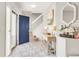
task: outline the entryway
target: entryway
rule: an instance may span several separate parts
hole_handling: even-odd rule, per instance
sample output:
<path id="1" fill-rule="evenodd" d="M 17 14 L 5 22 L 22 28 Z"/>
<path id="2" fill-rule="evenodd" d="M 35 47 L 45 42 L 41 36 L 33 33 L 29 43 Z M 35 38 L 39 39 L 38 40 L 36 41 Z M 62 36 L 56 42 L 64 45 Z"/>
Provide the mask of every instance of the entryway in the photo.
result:
<path id="1" fill-rule="evenodd" d="M 17 46 L 17 44 L 21 45 L 20 44 L 22 44 L 27 42 L 29 42 L 29 17 L 26 16 L 20 15 L 19 16 L 16 14 L 16 12 L 14 12 L 15 11 L 10 9 L 10 7 L 6 6 L 6 56 L 10 55 L 10 54 L 14 48 Z M 17 23 L 19 24 L 17 25 Z M 17 30 L 17 28 L 19 29 Z M 18 33 L 18 36 L 17 33 Z M 18 40 L 17 37 L 18 37 Z M 19 21 L 18 21 L 19 20 Z M 19 25 L 19 26 L 18 26 Z M 18 43 L 19 42 L 19 43 Z"/>

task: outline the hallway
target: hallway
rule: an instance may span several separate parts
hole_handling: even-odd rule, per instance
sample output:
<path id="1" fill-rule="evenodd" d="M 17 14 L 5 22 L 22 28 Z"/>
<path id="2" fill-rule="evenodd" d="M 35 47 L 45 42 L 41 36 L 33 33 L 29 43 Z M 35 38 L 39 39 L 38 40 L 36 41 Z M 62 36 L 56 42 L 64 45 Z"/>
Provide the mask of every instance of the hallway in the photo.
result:
<path id="1" fill-rule="evenodd" d="M 16 47 L 13 51 L 9 57 L 44 57 L 48 56 L 55 57 L 55 55 L 48 55 L 48 51 L 47 42 L 43 41 L 37 41 L 33 42 L 25 43 Z"/>
<path id="2" fill-rule="evenodd" d="M 66 57 L 75 56 L 79 56 L 79 2 L 0 2 L 0 8 L 1 6 L 0 13 L 0 57 L 52 57 Z"/>
<path id="3" fill-rule="evenodd" d="M 47 36 L 44 35 L 49 35 L 46 33 L 51 33 L 51 41 L 52 39 L 52 28 L 50 27 L 54 26 L 53 27 L 55 26 L 54 22 L 50 22 L 54 20 L 54 15 L 55 3 L 51 2 L 41 2 L 43 3 L 39 2 L 35 3 L 31 2 L 32 3 L 28 2 L 29 3 L 25 2 L 7 2 L 6 5 L 6 16 L 7 14 L 6 19 L 6 56 L 15 57 L 27 57 L 32 56 L 30 57 L 34 56 L 32 57 L 39 56 L 37 57 L 42 56 L 53 56 L 55 55 L 48 55 L 48 44 L 47 42 L 49 41 L 45 42 L 43 41 L 46 40 L 47 40 Z M 35 37 L 39 39 L 39 41 L 30 42 L 33 41 Z M 32 36 L 28 33 L 31 33 L 32 31 Z M 51 21 L 46 21 L 49 19 Z M 50 50 L 52 50 L 52 47 L 51 48 Z M 31 37 L 31 41 L 30 39 Z M 52 44 L 50 45 L 52 46 Z M 55 51 L 55 49 L 53 50 Z M 53 54 L 55 52 L 52 53 Z M 36 7 L 33 7 L 34 6 Z M 49 29 L 46 29 L 47 28 Z"/>

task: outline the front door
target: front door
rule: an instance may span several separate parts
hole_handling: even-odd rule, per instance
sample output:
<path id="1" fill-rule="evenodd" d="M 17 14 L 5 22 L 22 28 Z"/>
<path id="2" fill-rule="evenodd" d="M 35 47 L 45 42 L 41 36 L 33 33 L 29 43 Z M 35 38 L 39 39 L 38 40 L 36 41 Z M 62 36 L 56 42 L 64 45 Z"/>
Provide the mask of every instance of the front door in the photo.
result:
<path id="1" fill-rule="evenodd" d="M 19 44 L 23 44 L 24 43 L 29 42 L 29 17 L 21 15 L 19 15 Z"/>

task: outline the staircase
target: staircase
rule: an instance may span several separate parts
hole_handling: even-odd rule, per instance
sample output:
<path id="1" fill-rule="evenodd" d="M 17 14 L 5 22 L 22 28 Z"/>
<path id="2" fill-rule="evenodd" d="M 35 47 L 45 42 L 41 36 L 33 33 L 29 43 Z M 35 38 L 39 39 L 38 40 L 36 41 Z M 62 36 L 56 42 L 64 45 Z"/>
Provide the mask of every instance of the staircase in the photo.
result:
<path id="1" fill-rule="evenodd" d="M 43 31 L 44 30 L 43 27 L 44 29 L 43 24 L 43 15 L 42 14 L 34 20 L 31 24 L 30 31 L 31 29 L 32 34 L 36 36 L 40 39 L 42 39 Z"/>

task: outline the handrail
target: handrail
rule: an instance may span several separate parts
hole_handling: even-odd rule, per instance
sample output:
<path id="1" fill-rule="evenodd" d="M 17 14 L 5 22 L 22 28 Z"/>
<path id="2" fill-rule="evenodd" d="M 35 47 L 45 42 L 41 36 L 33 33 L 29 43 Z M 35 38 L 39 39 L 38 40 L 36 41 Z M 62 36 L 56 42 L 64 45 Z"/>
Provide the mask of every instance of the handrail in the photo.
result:
<path id="1" fill-rule="evenodd" d="M 39 17 L 40 18 L 44 15 L 41 14 L 40 16 L 35 19 L 32 23 L 33 25 L 38 19 L 39 21 Z"/>

